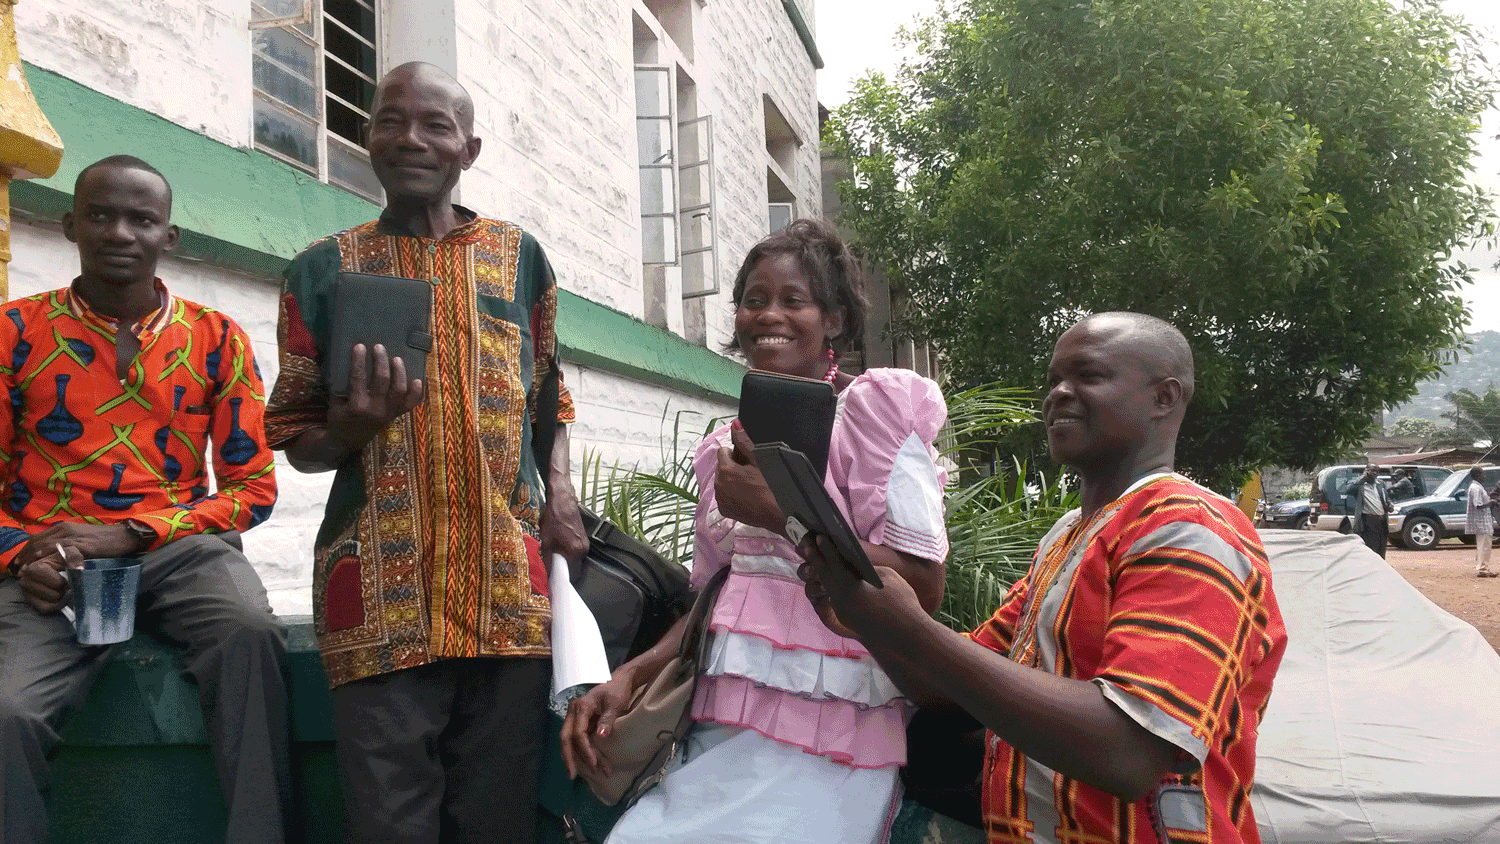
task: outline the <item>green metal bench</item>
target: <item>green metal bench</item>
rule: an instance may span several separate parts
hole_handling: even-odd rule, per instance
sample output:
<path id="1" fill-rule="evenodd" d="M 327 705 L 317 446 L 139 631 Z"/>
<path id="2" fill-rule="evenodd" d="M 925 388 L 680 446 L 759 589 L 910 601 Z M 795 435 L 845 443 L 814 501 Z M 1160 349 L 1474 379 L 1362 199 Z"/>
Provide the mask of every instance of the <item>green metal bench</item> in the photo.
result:
<path id="1" fill-rule="evenodd" d="M 182 659 L 174 648 L 146 634 L 138 634 L 116 653 L 102 672 L 85 705 L 65 727 L 53 768 L 49 812 L 55 844 L 201 844 L 223 840 L 225 808 L 209 749 L 195 685 L 182 675 Z M 329 696 L 309 616 L 284 618 L 289 630 L 288 678 L 292 712 L 293 758 L 299 820 L 306 843 L 343 841 L 342 801 L 333 755 L 333 731 Z"/>

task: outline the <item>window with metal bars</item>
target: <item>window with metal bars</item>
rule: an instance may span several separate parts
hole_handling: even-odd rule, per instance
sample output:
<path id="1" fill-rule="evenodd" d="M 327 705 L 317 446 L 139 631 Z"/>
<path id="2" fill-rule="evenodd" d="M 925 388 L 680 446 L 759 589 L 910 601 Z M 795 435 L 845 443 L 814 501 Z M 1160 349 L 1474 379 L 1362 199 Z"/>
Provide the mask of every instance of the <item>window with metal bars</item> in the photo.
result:
<path id="1" fill-rule="evenodd" d="M 378 202 L 382 193 L 369 164 L 362 137 L 376 85 L 378 39 L 375 0 L 251 0 L 254 101 L 254 143 L 257 148 L 329 182 Z"/>

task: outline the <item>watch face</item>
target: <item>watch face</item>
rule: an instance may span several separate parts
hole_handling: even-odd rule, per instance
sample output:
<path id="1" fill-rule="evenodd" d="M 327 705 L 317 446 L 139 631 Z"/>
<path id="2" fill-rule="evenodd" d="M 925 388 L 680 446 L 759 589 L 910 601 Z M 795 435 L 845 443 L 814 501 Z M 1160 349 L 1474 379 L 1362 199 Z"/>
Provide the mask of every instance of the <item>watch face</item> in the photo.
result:
<path id="1" fill-rule="evenodd" d="M 156 534 L 152 529 L 134 521 L 126 521 L 124 524 L 129 532 L 141 543 L 143 548 L 153 542 L 156 538 Z"/>

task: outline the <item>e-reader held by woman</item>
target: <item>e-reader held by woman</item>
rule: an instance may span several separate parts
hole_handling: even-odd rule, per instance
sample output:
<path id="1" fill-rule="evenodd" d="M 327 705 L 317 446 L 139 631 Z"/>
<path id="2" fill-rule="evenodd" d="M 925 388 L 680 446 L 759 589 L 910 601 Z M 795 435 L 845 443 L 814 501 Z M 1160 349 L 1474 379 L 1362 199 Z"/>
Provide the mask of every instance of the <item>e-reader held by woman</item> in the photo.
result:
<path id="1" fill-rule="evenodd" d="M 743 377 L 738 418 L 745 432 L 756 446 L 778 442 L 805 455 L 819 478 L 825 474 L 832 430 L 837 408 L 837 395 L 832 385 L 822 380 L 797 377 L 752 369 Z"/>
<path id="2" fill-rule="evenodd" d="M 884 587 L 882 581 L 857 538 L 841 514 L 805 455 L 780 443 L 769 443 L 755 447 L 756 462 L 768 486 L 787 519 L 786 525 L 788 538 L 799 544 L 806 534 L 815 533 L 829 538 L 841 556 L 862 580 L 878 588 Z"/>

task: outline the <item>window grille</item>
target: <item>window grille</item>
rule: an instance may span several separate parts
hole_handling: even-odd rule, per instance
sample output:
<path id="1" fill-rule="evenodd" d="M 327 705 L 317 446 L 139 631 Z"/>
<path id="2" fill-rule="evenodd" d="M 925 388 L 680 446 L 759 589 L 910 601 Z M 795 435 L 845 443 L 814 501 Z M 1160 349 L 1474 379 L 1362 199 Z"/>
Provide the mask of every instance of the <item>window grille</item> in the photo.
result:
<path id="1" fill-rule="evenodd" d="M 376 83 L 377 64 L 377 17 L 373 0 L 251 0 L 254 101 L 254 143 L 257 148 L 315 176 L 378 202 L 382 194 L 363 150 L 363 136 Z"/>

